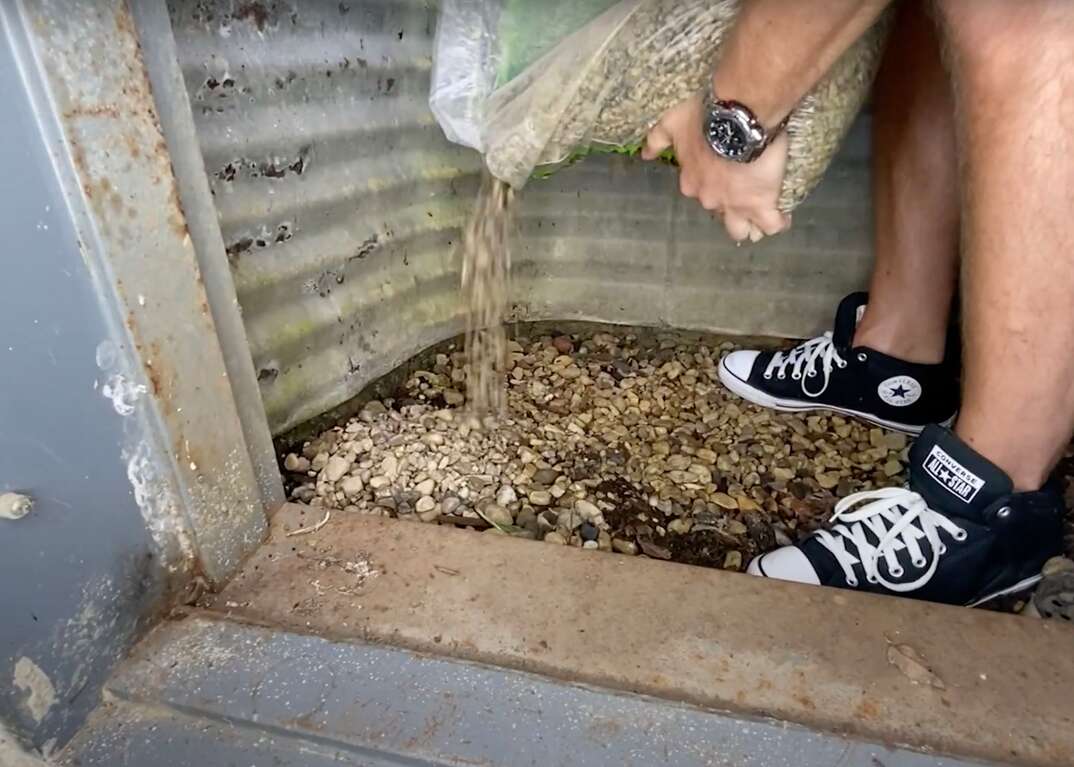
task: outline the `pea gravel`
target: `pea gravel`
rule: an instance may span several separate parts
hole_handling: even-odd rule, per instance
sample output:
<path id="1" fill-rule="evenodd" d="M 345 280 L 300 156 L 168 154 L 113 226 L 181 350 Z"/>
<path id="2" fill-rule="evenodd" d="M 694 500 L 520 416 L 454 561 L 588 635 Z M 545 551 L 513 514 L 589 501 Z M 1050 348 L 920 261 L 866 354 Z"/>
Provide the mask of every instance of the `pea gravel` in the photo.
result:
<path id="1" fill-rule="evenodd" d="M 508 342 L 507 415 L 497 423 L 476 421 L 465 409 L 465 353 L 450 347 L 404 381 L 394 399 L 369 401 L 357 416 L 329 430 L 282 458 L 294 500 L 347 513 L 384 515 L 434 524 L 470 527 L 553 543 L 739 570 L 758 552 L 788 542 L 823 523 L 838 497 L 856 491 L 903 481 L 908 438 L 837 416 L 780 414 L 750 406 L 725 391 L 716 378 L 719 356 L 737 347 L 734 341 L 626 331 L 521 337 Z"/>

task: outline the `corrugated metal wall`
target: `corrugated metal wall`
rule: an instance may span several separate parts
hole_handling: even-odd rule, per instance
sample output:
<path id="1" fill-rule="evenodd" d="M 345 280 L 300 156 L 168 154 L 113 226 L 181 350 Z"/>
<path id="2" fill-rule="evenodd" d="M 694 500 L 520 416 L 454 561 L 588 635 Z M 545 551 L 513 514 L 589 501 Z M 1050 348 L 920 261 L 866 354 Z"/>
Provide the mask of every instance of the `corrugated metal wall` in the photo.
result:
<path id="1" fill-rule="evenodd" d="M 477 186 L 478 156 L 446 142 L 426 105 L 436 4 L 414 0 L 247 2 L 243 0 L 171 0 L 170 5 L 179 53 L 271 428 L 277 434 L 344 401 L 418 350 L 461 330 L 456 243 Z M 797 215 L 792 234 L 758 246 L 736 249 L 702 211 L 678 197 L 672 170 L 619 159 L 594 159 L 529 187 L 521 197 L 514 257 L 514 294 L 518 319 L 576 318 L 758 333 L 806 333 L 828 323 L 836 298 L 863 283 L 868 257 L 869 202 L 864 161 L 867 148 L 860 128 L 821 189 Z"/>
<path id="2" fill-rule="evenodd" d="M 470 152 L 447 145 L 426 106 L 436 7 L 425 2 L 253 2 L 170 2 L 176 39 L 225 240 L 271 427 L 277 433 L 345 400 L 367 382 L 404 359 L 407 351 L 431 343 L 458 327 L 457 272 L 451 257 L 461 221 L 476 189 L 478 159 Z"/>

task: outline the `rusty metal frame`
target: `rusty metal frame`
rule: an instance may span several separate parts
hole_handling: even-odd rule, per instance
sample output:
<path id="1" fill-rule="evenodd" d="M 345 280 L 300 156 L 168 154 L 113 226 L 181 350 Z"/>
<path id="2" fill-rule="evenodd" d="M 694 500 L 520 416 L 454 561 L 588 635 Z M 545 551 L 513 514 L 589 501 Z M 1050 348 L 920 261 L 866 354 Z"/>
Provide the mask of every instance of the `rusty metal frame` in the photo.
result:
<path id="1" fill-rule="evenodd" d="M 271 511 L 285 502 L 285 496 L 253 362 L 218 219 L 207 177 L 192 115 L 190 101 L 178 60 L 174 35 L 164 0 L 140 0 L 130 5 L 139 39 L 145 41 L 141 49 L 161 127 L 168 149 L 183 211 L 194 247 L 247 446 L 258 483 L 264 508 Z"/>
<path id="2" fill-rule="evenodd" d="M 212 584 L 227 579 L 265 536 L 267 506 L 282 497 L 278 476 L 258 476 L 253 455 L 263 463 L 267 445 L 248 426 L 253 408 L 248 399 L 240 411 L 235 391 L 248 395 L 252 366 L 245 369 L 237 352 L 234 299 L 221 279 L 203 216 L 189 217 L 179 195 L 192 185 L 178 183 L 131 7 L 123 0 L 19 0 L 11 10 L 24 47 L 22 58 L 37 91 L 35 106 L 79 236 L 79 243 L 113 327 L 94 352 L 105 383 L 100 390 L 131 423 L 123 456 L 136 500 L 170 570 L 189 579 L 200 576 Z M 139 3 L 143 21 L 163 12 L 163 3 Z M 178 106 L 172 101 L 163 113 L 174 128 Z M 186 205 L 199 211 L 195 193 Z M 222 346 L 221 335 L 230 341 L 228 353 Z"/>

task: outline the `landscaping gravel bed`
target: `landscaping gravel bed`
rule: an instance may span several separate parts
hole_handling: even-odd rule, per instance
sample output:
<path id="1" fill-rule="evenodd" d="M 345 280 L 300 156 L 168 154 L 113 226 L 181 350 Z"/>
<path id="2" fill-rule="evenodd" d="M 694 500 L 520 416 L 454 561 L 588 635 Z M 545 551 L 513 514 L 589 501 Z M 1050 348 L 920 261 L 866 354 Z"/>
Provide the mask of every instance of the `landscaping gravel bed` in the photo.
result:
<path id="1" fill-rule="evenodd" d="M 426 356 L 395 388 L 393 395 L 367 401 L 357 415 L 284 453 L 282 462 L 292 499 L 337 514 L 374 514 L 540 540 L 550 543 L 741 571 L 756 553 L 790 542 L 825 522 L 837 499 L 851 492 L 904 482 L 909 439 L 905 436 L 835 415 L 776 413 L 747 404 L 725 390 L 717 381 L 718 358 L 739 345 L 732 339 L 683 333 L 604 328 L 559 334 L 538 326 L 521 331 L 509 344 L 507 418 L 482 424 L 466 412 L 465 354 L 454 344 Z"/>

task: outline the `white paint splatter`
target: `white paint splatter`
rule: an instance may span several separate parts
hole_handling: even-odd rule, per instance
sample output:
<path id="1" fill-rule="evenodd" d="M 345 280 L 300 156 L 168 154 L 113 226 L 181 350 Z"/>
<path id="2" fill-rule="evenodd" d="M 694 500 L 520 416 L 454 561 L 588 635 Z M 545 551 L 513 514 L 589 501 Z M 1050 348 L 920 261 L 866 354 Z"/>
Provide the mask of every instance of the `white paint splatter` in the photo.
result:
<path id="1" fill-rule="evenodd" d="M 129 416 L 135 412 L 135 404 L 148 389 L 145 385 L 130 381 L 121 374 L 115 373 L 106 381 L 101 390 L 103 395 L 112 401 L 113 406 L 117 413 L 123 416 Z"/>
<path id="2" fill-rule="evenodd" d="M 161 554 L 164 565 L 173 573 L 195 560 L 195 547 L 181 511 L 179 502 L 158 469 L 147 442 L 141 440 L 133 449 L 125 448 L 122 455 L 127 467 L 127 476 L 132 488 L 136 504 L 139 508 L 149 534 Z M 171 555 L 177 546 L 178 561 L 172 560 Z"/>
<path id="3" fill-rule="evenodd" d="M 104 340 L 97 345 L 95 355 L 96 363 L 99 369 L 107 371 L 115 367 L 117 363 L 118 355 L 118 348 L 114 342 L 110 340 Z"/>
<path id="4" fill-rule="evenodd" d="M 50 679 L 40 667 L 27 657 L 23 656 L 16 662 L 14 670 L 14 686 L 26 695 L 23 705 L 29 714 L 36 723 L 40 724 L 50 709 L 55 704 L 56 696 L 55 689 Z"/>

